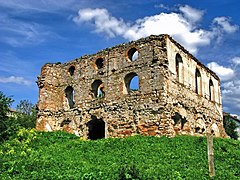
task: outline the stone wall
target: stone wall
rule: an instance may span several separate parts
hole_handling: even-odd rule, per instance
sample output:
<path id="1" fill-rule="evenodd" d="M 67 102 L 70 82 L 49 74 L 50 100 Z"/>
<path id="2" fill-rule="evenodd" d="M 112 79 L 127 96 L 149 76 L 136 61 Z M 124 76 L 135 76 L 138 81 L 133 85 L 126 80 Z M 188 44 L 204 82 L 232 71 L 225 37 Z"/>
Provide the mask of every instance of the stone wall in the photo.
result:
<path id="1" fill-rule="evenodd" d="M 165 135 L 173 136 L 177 134 L 183 134 L 200 135 L 209 132 L 213 132 L 216 136 L 225 137 L 225 132 L 222 125 L 222 110 L 220 90 L 220 80 L 213 72 L 204 66 L 168 35 L 161 35 L 159 36 L 152 36 L 103 50 L 93 55 L 87 55 L 63 64 L 47 64 L 42 67 L 41 74 L 38 78 L 39 93 L 38 110 L 37 129 L 47 131 L 64 130 L 75 134 L 85 138 L 94 139 L 109 137 L 123 137 L 137 134 L 158 136 Z M 131 83 L 132 79 L 137 77 L 139 81 L 135 89 L 131 87 Z"/>

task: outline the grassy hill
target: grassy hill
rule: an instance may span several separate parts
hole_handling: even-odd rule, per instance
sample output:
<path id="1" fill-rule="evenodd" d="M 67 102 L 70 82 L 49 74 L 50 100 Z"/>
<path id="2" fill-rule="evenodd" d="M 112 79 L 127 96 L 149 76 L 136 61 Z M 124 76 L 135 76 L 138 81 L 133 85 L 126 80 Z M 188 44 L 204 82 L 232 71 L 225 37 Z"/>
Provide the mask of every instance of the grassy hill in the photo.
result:
<path id="1" fill-rule="evenodd" d="M 207 146 L 205 137 L 179 136 L 174 138 L 162 137 L 161 138 L 153 137 L 134 136 L 123 139 L 113 138 L 91 141 L 82 140 L 73 135 L 62 132 L 54 132 L 48 133 L 25 130 L 18 131 L 17 137 L 2 144 L 0 148 L 0 179 L 82 179 L 100 179 L 104 180 L 108 179 L 112 180 L 117 179 L 192 179 L 209 179 L 208 172 Z M 214 138 L 214 145 L 216 177 L 212 179 L 240 179 L 240 141 L 226 139 Z"/>

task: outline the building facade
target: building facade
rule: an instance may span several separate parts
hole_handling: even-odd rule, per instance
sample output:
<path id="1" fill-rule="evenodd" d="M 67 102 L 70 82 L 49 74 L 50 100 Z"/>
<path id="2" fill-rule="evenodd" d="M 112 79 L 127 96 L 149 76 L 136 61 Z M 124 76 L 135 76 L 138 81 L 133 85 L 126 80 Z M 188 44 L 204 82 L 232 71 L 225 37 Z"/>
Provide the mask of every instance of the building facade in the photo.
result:
<path id="1" fill-rule="evenodd" d="M 214 133 L 218 137 L 225 137 L 225 132 L 223 127 L 222 108 L 219 77 L 213 72 L 202 64 L 178 43 L 168 35 L 160 35 L 158 36 L 151 36 L 103 50 L 91 55 L 86 55 L 82 57 L 63 64 L 58 63 L 54 64 L 46 64 L 42 67 L 40 75 L 37 82 L 39 89 L 38 114 L 36 128 L 39 130 L 49 131 L 64 130 L 85 138 L 94 139 L 110 137 L 123 137 L 137 134 L 157 136 L 166 135 L 173 136 L 177 134 L 202 135 L 208 132 Z M 138 79 L 135 83 L 133 89 L 132 84 L 133 79 Z"/>

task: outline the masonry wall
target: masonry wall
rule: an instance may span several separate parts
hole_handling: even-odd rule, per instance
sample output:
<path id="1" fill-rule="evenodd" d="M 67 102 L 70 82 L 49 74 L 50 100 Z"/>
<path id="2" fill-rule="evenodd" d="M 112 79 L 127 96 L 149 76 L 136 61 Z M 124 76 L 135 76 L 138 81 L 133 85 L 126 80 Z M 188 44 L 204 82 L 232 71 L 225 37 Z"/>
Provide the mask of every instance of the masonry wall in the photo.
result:
<path id="1" fill-rule="evenodd" d="M 122 137 L 137 134 L 160 136 L 161 135 L 190 134 L 202 134 L 209 130 L 213 130 L 216 136 L 226 136 L 222 126 L 221 102 L 219 78 L 212 72 L 195 59 L 182 47 L 167 35 L 161 35 L 159 36 L 152 36 L 142 39 L 103 50 L 95 54 L 82 57 L 64 64 L 47 64 L 41 69 L 41 74 L 38 78 L 39 93 L 38 110 L 37 129 L 47 131 L 64 130 L 78 135 L 85 138 Z M 201 92 L 195 93 L 195 72 L 196 66 L 201 73 Z M 129 87 L 131 79 L 136 76 L 139 78 L 139 89 L 134 90 Z M 176 67 L 176 56 L 177 52 L 182 58 L 182 66 Z M 208 93 L 209 85 L 209 78 L 211 82 L 212 93 Z M 209 94 L 212 95 L 210 99 Z"/>
<path id="2" fill-rule="evenodd" d="M 216 74 L 202 64 L 190 54 L 179 44 L 172 39 L 170 37 L 167 41 L 168 52 L 169 70 L 168 88 L 167 88 L 169 104 L 169 108 L 165 109 L 171 114 L 173 118 L 176 118 L 174 114 L 175 113 L 179 119 L 174 121 L 174 129 L 176 133 L 181 134 L 190 134 L 194 135 L 208 133 L 206 132 L 211 132 L 218 136 L 225 136 L 225 134 L 222 122 L 222 106 L 220 90 L 220 81 Z M 177 53 L 182 59 L 182 64 L 178 69 L 179 73 L 177 73 L 176 62 L 176 57 Z M 199 78 L 196 77 L 196 69 L 198 69 L 200 74 Z M 199 86 L 197 87 L 197 78 L 199 81 Z"/>

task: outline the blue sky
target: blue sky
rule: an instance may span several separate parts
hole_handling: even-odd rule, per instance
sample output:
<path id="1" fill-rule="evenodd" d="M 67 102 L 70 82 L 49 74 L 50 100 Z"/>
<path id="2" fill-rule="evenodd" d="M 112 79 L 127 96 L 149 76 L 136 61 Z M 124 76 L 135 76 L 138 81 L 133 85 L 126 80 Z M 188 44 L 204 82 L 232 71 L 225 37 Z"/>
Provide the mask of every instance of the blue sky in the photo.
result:
<path id="1" fill-rule="evenodd" d="M 173 38 L 179 42 L 204 64 L 210 68 L 218 74 L 221 80 L 221 85 L 224 111 L 234 114 L 240 115 L 240 15 L 239 10 L 240 4 L 240 0 L 177 0 L 173 1 L 165 0 L 142 0 L 140 1 L 114 0 L 0 0 L 0 91 L 16 100 L 12 107 L 18 104 L 20 100 L 27 99 L 36 104 L 38 97 L 38 88 L 35 82 L 42 66 L 46 63 L 51 62 L 65 62 L 80 57 L 85 54 L 92 54 L 102 49 L 133 40 L 153 34 L 170 34 Z"/>

